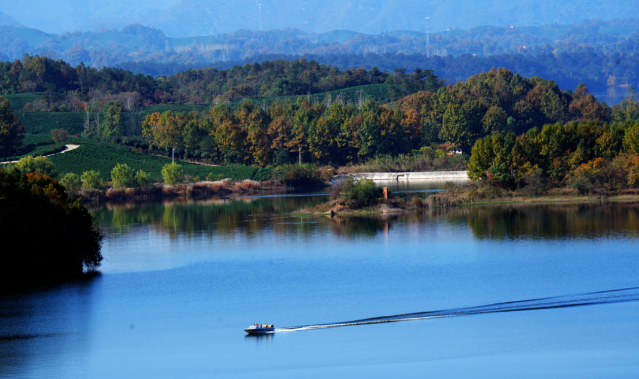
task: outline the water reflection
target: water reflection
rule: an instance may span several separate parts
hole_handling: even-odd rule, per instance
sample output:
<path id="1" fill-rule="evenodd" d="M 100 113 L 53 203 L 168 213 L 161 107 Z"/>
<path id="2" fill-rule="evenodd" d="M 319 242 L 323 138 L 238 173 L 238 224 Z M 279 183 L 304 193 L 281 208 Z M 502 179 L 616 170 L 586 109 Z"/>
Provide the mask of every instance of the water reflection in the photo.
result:
<path id="1" fill-rule="evenodd" d="M 178 234 L 191 235 L 202 233 L 207 235 L 218 234 L 231 234 L 237 232 L 249 232 L 253 230 L 260 230 L 273 223 L 273 216 L 279 216 L 290 213 L 305 207 L 313 207 L 325 201 L 325 196 L 311 197 L 251 198 L 232 199 L 216 198 L 198 201 L 183 199 L 168 200 L 161 202 L 146 202 L 110 203 L 90 209 L 100 225 L 109 229 L 109 233 L 124 233 L 137 226 L 143 225 L 151 227 L 154 231 L 174 237 Z"/>
<path id="2" fill-rule="evenodd" d="M 247 342 L 251 342 L 255 344 L 255 345 L 259 345 L 272 342 L 276 334 L 272 333 L 270 334 L 263 334 L 259 335 L 253 334 L 246 334 L 244 338 Z"/>
<path id="3" fill-rule="evenodd" d="M 268 229 L 276 235 L 310 235 L 320 230 L 329 230 L 334 237 L 355 238 L 373 237 L 380 233 L 388 233 L 395 223 L 421 224 L 428 220 L 468 226 L 477 239 L 543 238 L 548 239 L 609 237 L 614 235 L 636 237 L 639 232 L 639 205 L 635 203 L 603 204 L 533 205 L 487 206 L 465 207 L 365 217 L 343 216 L 292 217 L 287 214 L 304 208 L 310 209 L 324 201 L 325 197 L 258 198 L 226 199 L 216 198 L 203 201 L 188 201 L 184 200 L 144 203 L 107 204 L 100 209 L 91 210 L 100 224 L 112 234 L 122 234 L 133 228 L 142 226 L 150 228 L 155 233 L 174 238 L 178 236 L 243 236 L 250 238 Z"/>
<path id="4" fill-rule="evenodd" d="M 581 204 L 559 205 L 511 206 L 469 207 L 436 212 L 440 218 L 456 222 L 467 223 L 476 239 L 494 239 L 498 240 L 527 238 L 558 239 L 623 237 L 636 237 L 639 233 L 639 205 L 632 203 L 620 204 Z"/>

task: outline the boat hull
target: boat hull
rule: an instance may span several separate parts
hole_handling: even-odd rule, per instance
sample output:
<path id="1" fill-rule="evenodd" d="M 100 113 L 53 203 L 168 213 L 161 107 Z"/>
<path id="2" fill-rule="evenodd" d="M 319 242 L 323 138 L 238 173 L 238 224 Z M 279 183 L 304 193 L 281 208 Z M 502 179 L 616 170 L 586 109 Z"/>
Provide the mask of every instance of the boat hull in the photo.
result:
<path id="1" fill-rule="evenodd" d="M 273 333 L 275 332 L 275 328 L 248 328 L 243 330 L 249 334 L 268 334 Z"/>

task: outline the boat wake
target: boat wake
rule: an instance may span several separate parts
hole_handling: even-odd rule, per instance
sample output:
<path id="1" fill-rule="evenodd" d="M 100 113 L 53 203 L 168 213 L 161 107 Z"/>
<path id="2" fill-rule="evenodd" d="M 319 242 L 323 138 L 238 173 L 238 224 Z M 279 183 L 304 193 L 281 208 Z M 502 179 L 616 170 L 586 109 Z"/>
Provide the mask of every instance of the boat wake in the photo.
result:
<path id="1" fill-rule="evenodd" d="M 397 322 L 436 318 L 466 316 L 471 315 L 538 310 L 562 308 L 639 301 L 639 286 L 629 288 L 559 296 L 491 304 L 479 306 L 403 314 L 362 319 L 335 323 L 276 328 L 274 332 L 285 332 L 338 327 Z"/>

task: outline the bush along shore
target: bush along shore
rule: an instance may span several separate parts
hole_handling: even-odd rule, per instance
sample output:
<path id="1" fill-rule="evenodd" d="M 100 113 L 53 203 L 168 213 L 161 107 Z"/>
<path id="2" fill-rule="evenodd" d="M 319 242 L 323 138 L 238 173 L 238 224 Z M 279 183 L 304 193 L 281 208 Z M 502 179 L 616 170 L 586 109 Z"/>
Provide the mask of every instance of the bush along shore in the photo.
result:
<path id="1" fill-rule="evenodd" d="M 322 167 L 312 164 L 288 164 L 262 171 L 268 174 L 260 180 L 223 178 L 212 172 L 203 180 L 187 174 L 182 165 L 174 162 L 165 164 L 161 170 L 162 182 L 153 179 L 150 173 L 140 170 L 136 170 L 126 164 L 117 163 L 110 173 L 110 181 L 104 181 L 105 175 L 95 170 L 85 171 L 80 174 L 73 172 L 58 174 L 57 167 L 52 160 L 46 157 L 28 157 L 20 160 L 14 164 L 3 166 L 0 170 L 17 169 L 25 173 L 39 173 L 58 178 L 69 196 L 87 201 L 112 201 L 149 200 L 184 196 L 190 198 L 203 198 L 215 195 L 219 196 L 270 191 L 271 192 L 281 192 L 296 188 L 327 186 L 328 180 L 334 176 L 331 167 Z"/>
<path id="2" fill-rule="evenodd" d="M 241 180 L 224 179 L 219 181 L 203 181 L 195 183 L 177 183 L 173 185 L 169 185 L 162 183 L 156 183 L 149 186 L 142 187 L 91 189 L 80 190 L 69 193 L 71 196 L 84 199 L 86 201 L 118 201 L 141 200 L 153 200 L 166 198 L 185 197 L 196 199 L 206 198 L 215 195 L 226 196 L 230 194 L 245 194 L 266 191 L 284 191 L 290 189 L 284 183 L 274 180 L 262 181 L 258 182 L 249 179 Z"/>

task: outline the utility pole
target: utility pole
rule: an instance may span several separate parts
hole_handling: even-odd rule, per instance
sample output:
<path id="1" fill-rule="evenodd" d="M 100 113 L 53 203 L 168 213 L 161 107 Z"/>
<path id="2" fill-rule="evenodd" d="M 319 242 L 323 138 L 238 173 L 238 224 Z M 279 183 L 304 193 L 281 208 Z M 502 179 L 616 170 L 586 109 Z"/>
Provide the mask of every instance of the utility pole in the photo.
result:
<path id="1" fill-rule="evenodd" d="M 261 32 L 262 28 L 262 14 L 261 9 L 262 5 L 260 2 L 259 7 L 260 18 L 259 23 L 259 29 Z"/>
<path id="2" fill-rule="evenodd" d="M 427 23 L 427 57 L 430 57 L 430 49 L 429 32 L 429 23 L 430 17 L 426 17 Z"/>
<path id="3" fill-rule="evenodd" d="M 174 163 L 174 153 L 175 149 L 173 147 L 172 152 L 172 163 Z"/>
<path id="4" fill-rule="evenodd" d="M 300 148 L 299 146 L 299 164 L 301 167 L 302 161 L 301 154 L 302 150 L 301 146 Z"/>

